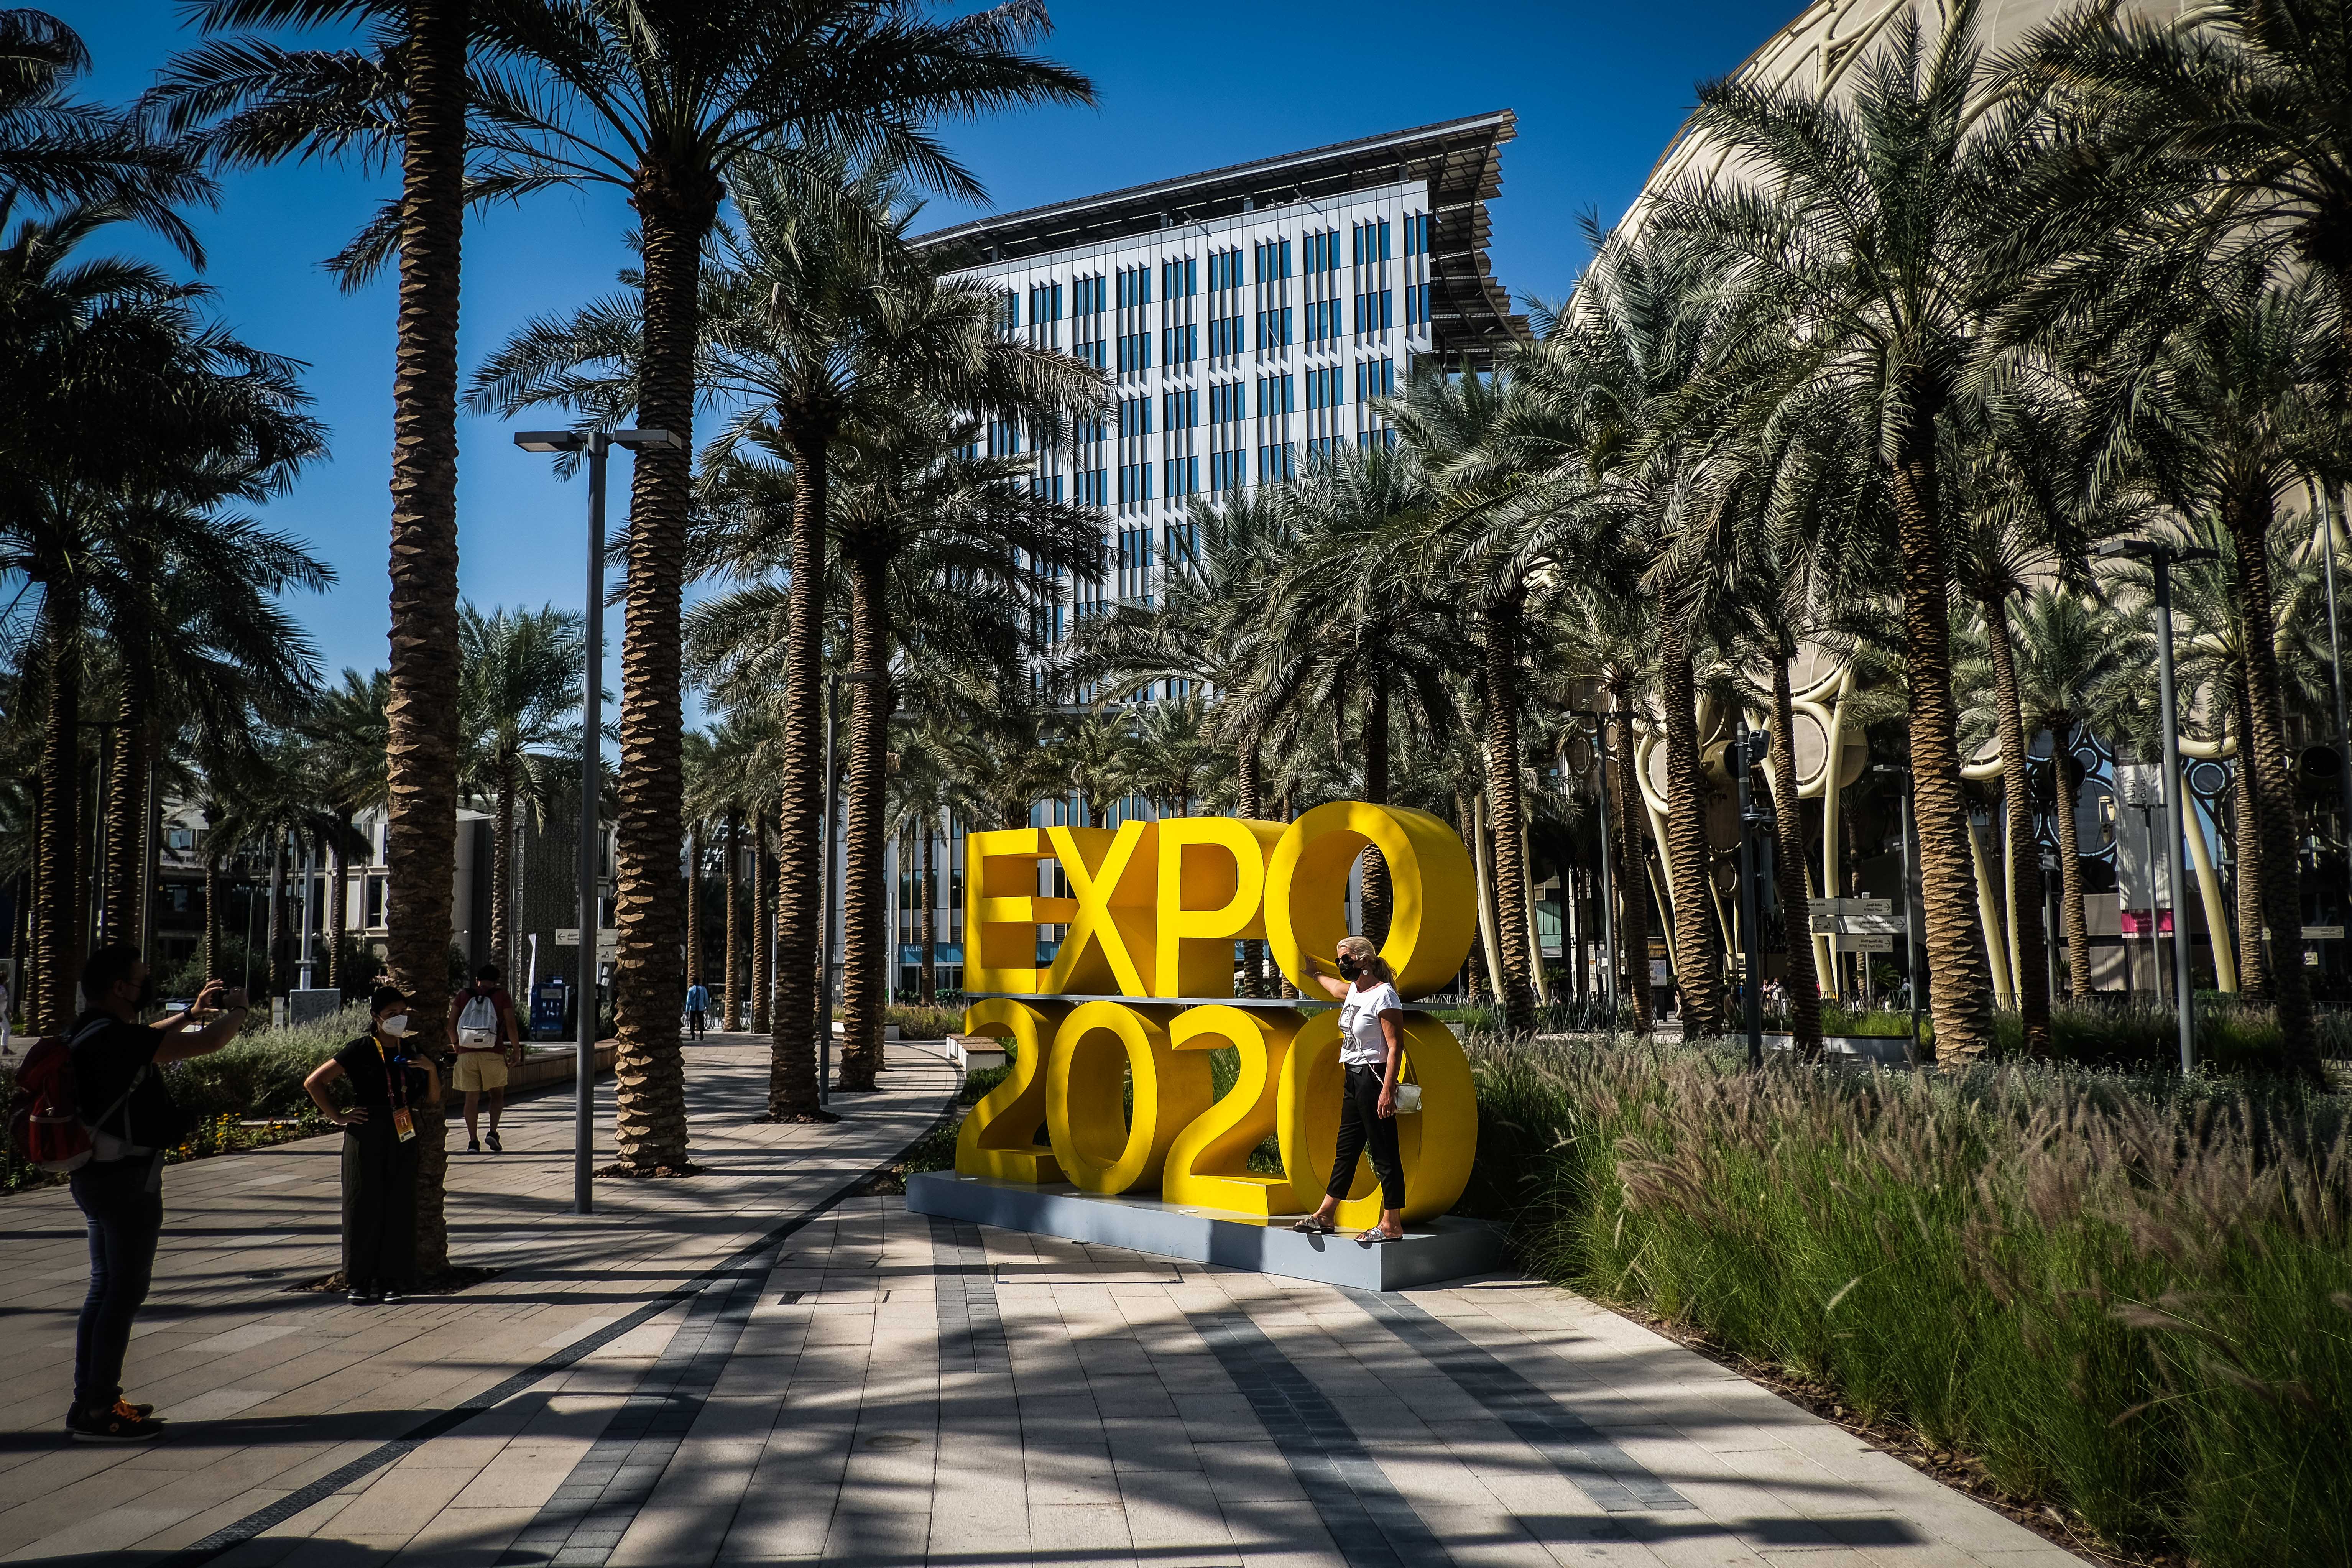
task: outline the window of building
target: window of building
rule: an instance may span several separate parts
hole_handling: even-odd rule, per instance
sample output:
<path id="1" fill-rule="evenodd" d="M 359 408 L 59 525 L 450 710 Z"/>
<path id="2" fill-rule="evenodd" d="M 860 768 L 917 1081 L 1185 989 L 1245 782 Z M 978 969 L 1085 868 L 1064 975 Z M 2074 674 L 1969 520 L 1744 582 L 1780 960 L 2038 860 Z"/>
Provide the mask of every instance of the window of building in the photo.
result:
<path id="1" fill-rule="evenodd" d="M 1307 372 L 1306 375 L 1307 407 L 1311 412 L 1339 406 L 1344 403 L 1344 385 L 1342 367 L 1337 365 Z"/>
<path id="2" fill-rule="evenodd" d="M 1160 284 L 1162 299 L 1170 300 L 1192 297 L 1195 292 L 1195 266 L 1193 258 L 1188 258 L 1164 259 L 1160 266 Z"/>
<path id="3" fill-rule="evenodd" d="M 1259 465 L 1258 479 L 1261 483 L 1280 482 L 1296 477 L 1292 448 L 1287 444 L 1262 446 L 1259 449 Z"/>
<path id="4" fill-rule="evenodd" d="M 1374 397 L 1392 395 L 1394 388 L 1394 366 L 1392 359 L 1383 358 L 1360 362 L 1357 366 L 1356 387 L 1356 400 L 1360 403 Z"/>
<path id="5" fill-rule="evenodd" d="M 1161 400 L 1162 428 L 1171 432 L 1192 428 L 1197 423 L 1197 393 L 1188 388 L 1164 393 Z"/>
<path id="6" fill-rule="evenodd" d="M 1197 456 L 1169 457 L 1164 462 L 1163 494 L 1171 500 L 1181 499 L 1195 493 L 1199 490 L 1199 468 Z"/>
<path id="7" fill-rule="evenodd" d="M 1293 308 L 1286 307 L 1258 311 L 1256 315 L 1256 349 L 1262 352 L 1288 347 L 1292 341 Z"/>
<path id="8" fill-rule="evenodd" d="M 1293 394 L 1294 378 L 1288 374 L 1262 376 L 1257 379 L 1259 416 L 1264 417 L 1288 414 L 1294 411 Z"/>
<path id="9" fill-rule="evenodd" d="M 369 928 L 380 928 L 385 924 L 385 906 L 387 878 L 381 876 L 371 876 L 364 879 L 362 901 L 362 925 Z"/>
<path id="10" fill-rule="evenodd" d="M 1291 242 L 1287 237 L 1259 242 L 1255 247 L 1254 259 L 1255 271 L 1254 281 L 1262 284 L 1288 279 L 1291 275 Z"/>
<path id="11" fill-rule="evenodd" d="M 1430 284 L 1424 283 L 1407 287 L 1404 291 L 1407 328 L 1426 325 L 1430 321 Z"/>
<path id="12" fill-rule="evenodd" d="M 1162 328 L 1162 363 L 1169 366 L 1189 365 L 1195 357 L 1196 344 L 1195 326 L 1192 322 Z"/>
<path id="13" fill-rule="evenodd" d="M 1362 222 L 1355 225 L 1352 231 L 1352 258 L 1355 265 L 1361 266 L 1390 259 L 1391 226 L 1386 219 Z"/>

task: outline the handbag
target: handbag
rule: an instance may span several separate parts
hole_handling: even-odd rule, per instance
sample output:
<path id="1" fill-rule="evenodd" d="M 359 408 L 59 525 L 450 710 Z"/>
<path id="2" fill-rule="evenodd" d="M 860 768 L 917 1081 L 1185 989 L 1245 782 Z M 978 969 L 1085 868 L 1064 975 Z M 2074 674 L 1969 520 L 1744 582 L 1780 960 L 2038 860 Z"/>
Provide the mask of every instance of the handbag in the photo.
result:
<path id="1" fill-rule="evenodd" d="M 1401 1064 L 1401 1080 L 1394 1088 L 1394 1108 L 1399 1117 L 1419 1113 L 1423 1109 L 1423 1088 L 1411 1076 L 1411 1062 L 1407 1059 Z"/>

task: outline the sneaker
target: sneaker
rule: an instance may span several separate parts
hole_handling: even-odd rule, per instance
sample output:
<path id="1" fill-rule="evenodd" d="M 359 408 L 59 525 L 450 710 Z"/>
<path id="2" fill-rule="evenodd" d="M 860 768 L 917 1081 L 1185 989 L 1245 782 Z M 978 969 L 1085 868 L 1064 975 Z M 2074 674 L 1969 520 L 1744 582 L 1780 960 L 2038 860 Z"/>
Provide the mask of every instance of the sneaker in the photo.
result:
<path id="1" fill-rule="evenodd" d="M 374 1300 L 382 1304 L 397 1304 L 404 1299 L 403 1293 L 397 1287 L 386 1286 Z"/>
<path id="2" fill-rule="evenodd" d="M 118 1398 L 114 1408 L 119 1413 L 126 1412 L 136 1418 L 144 1419 L 152 1416 L 156 1406 L 152 1404 L 131 1404 Z"/>
<path id="3" fill-rule="evenodd" d="M 487 1135 L 487 1142 L 489 1152 L 493 1153 L 502 1152 L 502 1143 L 499 1134 L 494 1129 Z"/>
<path id="4" fill-rule="evenodd" d="M 70 1409 L 64 1424 L 73 1441 L 95 1443 L 127 1444 L 151 1440 L 162 1434 L 163 1423 L 125 1413 L 130 1409 L 119 1401 L 113 1408 L 98 1412 Z"/>
<path id="5" fill-rule="evenodd" d="M 353 1304 L 372 1305 L 380 1303 L 384 1294 L 381 1289 L 371 1285 L 353 1285 L 347 1294 L 347 1300 Z"/>
<path id="6" fill-rule="evenodd" d="M 481 1150 L 481 1145 L 478 1140 L 469 1139 L 465 1152 L 470 1154 L 479 1153 Z M 495 1135 L 492 1136 L 495 1143 Z"/>

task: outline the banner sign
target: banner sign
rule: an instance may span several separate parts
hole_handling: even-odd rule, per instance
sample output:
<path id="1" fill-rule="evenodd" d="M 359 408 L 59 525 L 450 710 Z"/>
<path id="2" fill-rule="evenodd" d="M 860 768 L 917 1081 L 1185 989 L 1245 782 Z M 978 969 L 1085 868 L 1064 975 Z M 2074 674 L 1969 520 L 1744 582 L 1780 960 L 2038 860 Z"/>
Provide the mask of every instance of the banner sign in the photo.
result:
<path id="1" fill-rule="evenodd" d="M 1337 1011 L 1234 1005 L 1234 942 L 1259 939 L 1307 1000 L 1329 1000 L 1318 976 L 1334 975 L 1351 868 L 1376 848 L 1391 885 L 1391 928 L 1381 952 L 1405 1000 L 1440 990 L 1458 973 L 1475 936 L 1475 873 L 1455 829 L 1438 817 L 1408 808 L 1335 801 L 1286 824 L 1212 817 L 972 833 L 966 839 L 964 989 L 982 995 L 965 1012 L 964 1032 L 1006 1040 L 1012 1071 L 963 1121 L 955 1165 L 961 1173 L 1035 1184 L 1066 1181 L 1088 1193 L 1159 1192 L 1166 1201 L 1267 1216 L 1308 1210 L 1319 1203 L 1334 1155 L 1343 1079 Z M 1444 1214 L 1465 1186 L 1475 1152 L 1476 1105 L 1466 1061 L 1451 1029 L 1425 1011 L 1405 1012 L 1405 1076 L 1422 1085 L 1423 1110 L 1398 1121 L 1410 1221 Z M 1337 1223 L 1353 1227 L 1377 1222 L 1380 1196 L 1367 1160 L 1361 1160 Z M 1208 1052 L 1236 1049 L 1241 1076 L 1224 1097 L 1213 1097 Z M 1249 1171 L 1249 1156 L 1270 1133 L 1282 1152 L 1282 1175 Z M 1040 867 L 1059 867 L 1067 896 L 1042 896 Z M 1066 928 L 1049 958 L 1040 956 L 1039 926 Z"/>

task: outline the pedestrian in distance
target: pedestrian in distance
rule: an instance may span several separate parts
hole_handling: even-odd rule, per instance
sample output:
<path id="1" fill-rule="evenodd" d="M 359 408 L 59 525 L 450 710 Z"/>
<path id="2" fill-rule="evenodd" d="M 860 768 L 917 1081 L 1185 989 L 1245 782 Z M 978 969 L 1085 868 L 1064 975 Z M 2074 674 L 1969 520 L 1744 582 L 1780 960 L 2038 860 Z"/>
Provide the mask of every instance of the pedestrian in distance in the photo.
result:
<path id="1" fill-rule="evenodd" d="M 1352 935 L 1339 942 L 1336 955 L 1340 978 L 1316 975 L 1327 992 L 1340 1003 L 1340 1058 L 1346 1074 L 1333 1170 L 1324 1199 L 1314 1213 L 1297 1222 L 1293 1228 L 1309 1234 L 1331 1234 L 1335 1211 L 1353 1183 L 1358 1159 L 1367 1149 L 1383 1196 L 1379 1224 L 1360 1233 L 1354 1239 L 1369 1247 L 1402 1239 L 1405 1190 L 1396 1121 L 1403 1048 L 1402 1002 L 1390 967 L 1368 939 Z"/>
<path id="2" fill-rule="evenodd" d="M 473 982 L 452 998 L 447 1026 L 457 1049 L 453 1081 L 463 1096 L 463 1113 L 467 1131 L 467 1153 L 479 1153 L 482 1147 L 478 1130 L 478 1107 L 485 1092 L 490 1097 L 488 1142 L 492 1154 L 503 1152 L 498 1128 L 510 1067 L 521 1065 L 522 1046 L 512 999 L 500 984 L 502 973 L 497 963 L 483 963 Z"/>
<path id="3" fill-rule="evenodd" d="M 412 1003 L 394 986 L 376 988 L 371 998 L 372 1028 L 310 1072 L 303 1088 L 326 1118 L 345 1131 L 341 1157 L 343 1262 L 349 1300 L 362 1305 L 398 1301 L 414 1286 L 416 1248 L 416 1183 L 419 1152 L 413 1108 L 438 1101 L 438 1070 L 430 1054 L 411 1049 L 425 1037 L 412 1028 Z M 353 1104 L 347 1110 L 338 1110 L 328 1090 L 338 1079 L 350 1083 Z"/>
<path id="4" fill-rule="evenodd" d="M 122 1399 L 121 1373 L 134 1321 L 150 1285 L 163 1219 L 163 1178 L 165 1152 L 185 1138 L 189 1127 L 162 1073 L 163 1065 L 209 1054 L 236 1037 L 247 1017 L 245 993 L 217 980 L 207 983 L 189 1013 L 170 1015 L 145 1026 L 137 1021 L 156 996 L 148 965 L 133 947 L 115 943 L 94 950 L 82 968 L 81 989 L 88 1006 L 68 1033 L 68 1047 L 79 1106 L 89 1108 L 90 1158 L 68 1176 L 72 1198 L 87 1219 L 90 1283 L 77 1325 L 74 1395 L 65 1428 L 76 1442 L 126 1443 L 152 1440 L 163 1429 L 150 1405 Z"/>
<path id="5" fill-rule="evenodd" d="M 698 976 L 691 984 L 687 994 L 686 1004 L 691 1037 L 698 1043 L 704 1037 L 706 1016 L 711 1006 L 710 994 Z"/>

